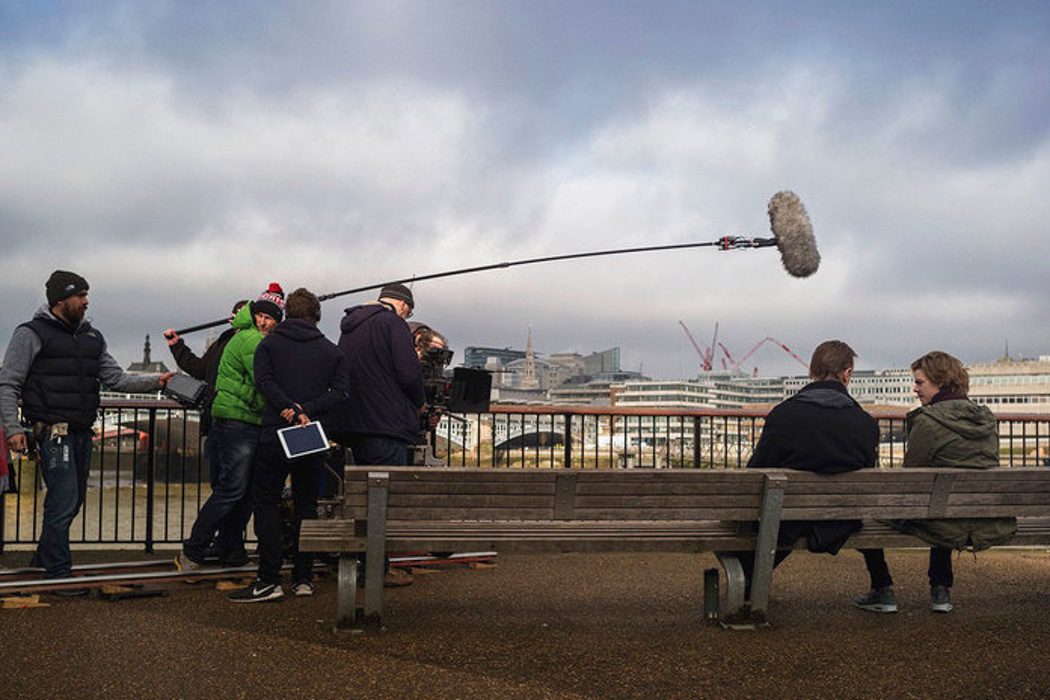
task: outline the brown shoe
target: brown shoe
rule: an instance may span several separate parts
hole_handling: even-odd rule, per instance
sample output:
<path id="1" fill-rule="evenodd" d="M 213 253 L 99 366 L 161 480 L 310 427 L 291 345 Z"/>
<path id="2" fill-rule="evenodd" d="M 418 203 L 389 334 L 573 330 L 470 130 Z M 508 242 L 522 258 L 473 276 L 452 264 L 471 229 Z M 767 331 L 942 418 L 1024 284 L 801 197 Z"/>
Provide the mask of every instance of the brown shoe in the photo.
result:
<path id="1" fill-rule="evenodd" d="M 414 577 L 407 572 L 396 568 L 392 568 L 384 575 L 384 587 L 401 587 L 413 585 Z"/>

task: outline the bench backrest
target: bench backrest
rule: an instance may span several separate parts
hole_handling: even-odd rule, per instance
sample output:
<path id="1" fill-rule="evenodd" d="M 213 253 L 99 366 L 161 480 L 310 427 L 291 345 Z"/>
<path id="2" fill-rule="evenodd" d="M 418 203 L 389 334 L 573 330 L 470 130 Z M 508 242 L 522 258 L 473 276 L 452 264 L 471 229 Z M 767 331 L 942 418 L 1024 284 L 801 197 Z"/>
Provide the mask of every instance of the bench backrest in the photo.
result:
<path id="1" fill-rule="evenodd" d="M 883 518 L 1050 516 L 1050 468 L 1004 468 L 989 470 L 945 469 L 871 469 L 830 476 L 792 470 L 584 470 L 382 467 L 347 467 L 344 496 L 344 517 L 365 519 L 370 473 L 387 474 L 386 519 L 396 521 L 452 521 L 463 520 L 522 521 L 566 520 L 585 521 L 647 521 L 758 520 L 765 491 L 783 488 L 782 520 L 809 520 L 870 517 Z"/>
<path id="2" fill-rule="evenodd" d="M 568 520 L 616 521 L 751 520 L 758 518 L 765 477 L 761 472 L 723 472 L 688 470 L 588 470 L 347 467 L 344 496 L 344 517 L 366 518 L 368 473 L 388 473 L 387 520 L 483 520 L 506 521 Z"/>
<path id="3" fill-rule="evenodd" d="M 786 520 L 813 520 L 843 518 L 921 518 L 1050 516 L 1050 468 L 954 469 L 931 468 L 873 469 L 835 475 L 822 475 L 792 470 L 776 470 L 788 476 L 781 517 Z"/>

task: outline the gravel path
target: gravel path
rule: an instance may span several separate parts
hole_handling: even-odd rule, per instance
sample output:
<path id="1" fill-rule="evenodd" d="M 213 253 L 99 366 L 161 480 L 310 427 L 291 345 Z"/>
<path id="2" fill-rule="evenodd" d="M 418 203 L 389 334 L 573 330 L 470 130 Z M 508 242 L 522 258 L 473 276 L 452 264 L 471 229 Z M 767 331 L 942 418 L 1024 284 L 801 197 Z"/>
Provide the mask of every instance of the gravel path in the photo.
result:
<path id="1" fill-rule="evenodd" d="M 454 569 L 418 576 L 414 587 L 387 591 L 387 632 L 360 636 L 331 633 L 335 601 L 335 579 L 321 580 L 317 595 L 273 604 L 233 605 L 207 584 L 171 586 L 169 597 L 108 603 L 97 598 L 70 600 L 49 597 L 50 609 L 0 611 L 0 698 L 40 698 L 314 698 L 1044 698 L 1050 696 L 1050 556 L 1046 551 L 1002 550 L 956 559 L 955 612 L 938 616 L 928 611 L 924 551 L 889 552 L 902 612 L 883 616 L 853 609 L 849 601 L 868 586 L 861 557 L 852 551 L 835 558 L 796 553 L 777 570 L 771 606 L 772 627 L 754 632 L 730 632 L 701 624 L 702 571 L 716 564 L 710 555 L 590 555 L 502 556 L 496 569 Z M 77 553 L 78 563 L 102 557 L 128 559 L 129 553 Z M 21 566 L 29 554 L 9 553 L 0 558 L 0 566 Z"/>

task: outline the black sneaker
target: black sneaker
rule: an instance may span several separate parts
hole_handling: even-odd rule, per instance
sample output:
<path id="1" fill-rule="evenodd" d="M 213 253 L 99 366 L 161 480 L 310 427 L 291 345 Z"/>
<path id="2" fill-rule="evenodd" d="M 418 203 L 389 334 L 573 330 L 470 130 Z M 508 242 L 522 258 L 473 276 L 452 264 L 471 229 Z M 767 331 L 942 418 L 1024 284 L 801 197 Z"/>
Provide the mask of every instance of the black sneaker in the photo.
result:
<path id="1" fill-rule="evenodd" d="M 283 598 L 284 592 L 280 584 L 266 583 L 260 580 L 256 579 L 248 587 L 235 591 L 227 596 L 228 600 L 239 603 L 247 603 L 273 601 Z"/>
<path id="2" fill-rule="evenodd" d="M 950 600 L 950 592 L 949 588 L 939 585 L 931 586 L 930 597 L 931 595 L 931 611 L 939 613 L 948 613 L 954 608 Z"/>
<path id="3" fill-rule="evenodd" d="M 894 591 L 891 585 L 878 588 L 872 589 L 866 594 L 853 600 L 855 606 L 864 610 L 881 613 L 896 613 L 898 609 Z"/>

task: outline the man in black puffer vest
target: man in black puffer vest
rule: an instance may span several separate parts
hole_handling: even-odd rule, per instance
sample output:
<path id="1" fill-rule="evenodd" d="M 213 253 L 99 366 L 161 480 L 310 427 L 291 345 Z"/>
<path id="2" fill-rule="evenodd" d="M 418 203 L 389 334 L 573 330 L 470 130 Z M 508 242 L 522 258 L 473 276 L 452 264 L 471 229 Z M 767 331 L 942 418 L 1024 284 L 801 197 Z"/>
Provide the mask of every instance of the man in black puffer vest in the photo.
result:
<path id="1" fill-rule="evenodd" d="M 32 564 L 44 568 L 46 578 L 70 577 L 72 563 L 69 545 L 69 527 L 84 501 L 92 447 L 93 425 L 97 416 L 102 385 L 120 392 L 146 392 L 160 390 L 173 374 L 130 375 L 124 372 L 107 350 L 104 338 L 84 318 L 88 303 L 88 282 L 76 273 L 56 269 L 46 283 L 47 304 L 41 306 L 30 321 L 17 327 L 8 345 L 0 375 L 0 411 L 11 451 L 26 452 L 27 446 L 26 430 L 17 413 L 20 398 L 24 423 L 31 428 L 39 446 L 41 474 L 47 487 L 41 533 Z M 86 588 L 63 591 L 67 595 L 82 595 Z"/>

